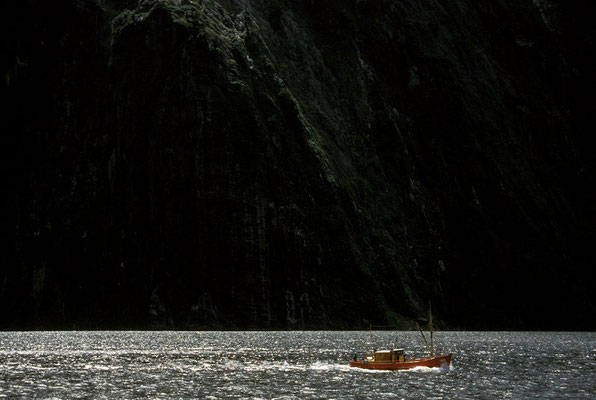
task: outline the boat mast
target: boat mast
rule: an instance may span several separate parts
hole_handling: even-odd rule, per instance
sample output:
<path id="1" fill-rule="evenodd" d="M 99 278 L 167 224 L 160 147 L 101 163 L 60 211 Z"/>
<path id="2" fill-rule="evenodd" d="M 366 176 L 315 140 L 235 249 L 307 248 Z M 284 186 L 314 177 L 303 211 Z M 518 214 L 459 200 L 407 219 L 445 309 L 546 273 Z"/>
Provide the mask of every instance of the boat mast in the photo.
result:
<path id="1" fill-rule="evenodd" d="M 424 341 L 426 349 L 430 352 L 430 348 L 426 338 L 418 322 L 416 322 L 416 325 Z"/>
<path id="2" fill-rule="evenodd" d="M 429 305 L 429 319 L 430 339 L 430 357 L 434 357 L 434 351 L 433 334 L 432 315 L 432 310 L 430 304 Z"/>

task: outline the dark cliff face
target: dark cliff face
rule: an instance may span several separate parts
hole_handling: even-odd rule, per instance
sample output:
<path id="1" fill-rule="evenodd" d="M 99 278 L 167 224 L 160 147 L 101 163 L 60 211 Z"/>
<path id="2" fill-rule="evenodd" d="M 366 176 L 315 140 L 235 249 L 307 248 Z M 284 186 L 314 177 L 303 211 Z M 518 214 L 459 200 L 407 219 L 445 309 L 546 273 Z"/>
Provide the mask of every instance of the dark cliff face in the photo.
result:
<path id="1" fill-rule="evenodd" d="M 362 328 L 371 323 L 406 328 L 432 304 L 434 313 L 448 326 L 464 328 L 594 329 L 593 283 L 588 279 L 595 243 L 593 134 L 594 32 L 581 9 L 554 1 L 464 0 L 454 2 L 388 1 L 196 1 L 62 1 L 58 6 L 32 1 L 5 4 L 4 90 L 9 101 L 3 145 L 8 192 L 3 195 L 5 243 L 0 274 L 0 328 Z"/>

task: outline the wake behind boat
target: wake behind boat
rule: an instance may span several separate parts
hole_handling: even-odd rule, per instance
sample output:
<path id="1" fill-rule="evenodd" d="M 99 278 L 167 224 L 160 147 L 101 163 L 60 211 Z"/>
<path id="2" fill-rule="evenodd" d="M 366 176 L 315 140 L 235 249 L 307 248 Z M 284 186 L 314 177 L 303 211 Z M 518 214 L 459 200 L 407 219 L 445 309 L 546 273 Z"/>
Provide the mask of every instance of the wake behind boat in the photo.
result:
<path id="1" fill-rule="evenodd" d="M 432 314 L 429 310 L 430 346 L 419 326 L 418 327 L 429 353 L 429 357 L 407 358 L 403 349 L 383 350 L 378 351 L 374 350 L 366 354 L 364 358 L 358 361 L 356 355 L 349 363 L 349 367 L 354 367 L 368 369 L 391 370 L 401 370 L 410 369 L 418 367 L 439 368 L 444 368 L 450 365 L 452 357 L 452 353 L 437 355 L 434 354 L 434 346 L 432 322 Z"/>

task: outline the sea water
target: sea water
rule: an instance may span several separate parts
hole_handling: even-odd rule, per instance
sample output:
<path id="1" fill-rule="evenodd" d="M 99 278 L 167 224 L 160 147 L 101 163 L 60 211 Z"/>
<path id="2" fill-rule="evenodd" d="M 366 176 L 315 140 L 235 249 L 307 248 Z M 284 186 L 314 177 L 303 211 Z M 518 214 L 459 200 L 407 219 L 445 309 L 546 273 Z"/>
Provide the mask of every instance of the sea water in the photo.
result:
<path id="1" fill-rule="evenodd" d="M 265 332 L 0 332 L 0 398 L 21 399 L 235 399 L 529 399 L 596 399 L 596 333 L 528 332 L 439 332 L 435 333 L 437 352 L 453 352 L 452 365 L 448 368 L 420 368 L 404 371 L 374 371 L 350 368 L 347 361 L 356 354 L 361 355 L 371 344 L 370 332 L 307 331 Z M 425 348 L 419 332 L 384 332 L 373 332 L 372 340 L 377 348 L 405 348 L 407 356 L 425 355 Z"/>

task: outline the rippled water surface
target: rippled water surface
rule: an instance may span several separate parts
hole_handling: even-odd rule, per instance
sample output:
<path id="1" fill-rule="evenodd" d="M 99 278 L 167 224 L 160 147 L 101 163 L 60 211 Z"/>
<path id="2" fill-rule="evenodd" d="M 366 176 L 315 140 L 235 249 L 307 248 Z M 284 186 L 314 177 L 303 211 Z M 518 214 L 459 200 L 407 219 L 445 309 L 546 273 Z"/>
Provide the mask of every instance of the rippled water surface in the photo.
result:
<path id="1" fill-rule="evenodd" d="M 361 353 L 369 340 L 369 332 L 324 332 L 0 332 L 0 398 L 102 398 L 119 399 L 142 398 L 223 398 L 301 399 L 486 398 L 553 398 L 596 399 L 596 333 L 437 332 L 438 351 L 455 353 L 450 369 L 419 368 L 407 371 L 368 371 L 348 367 L 347 362 L 356 353 Z M 374 341 L 378 347 L 402 347 L 413 356 L 424 352 L 418 332 L 375 332 Z"/>

